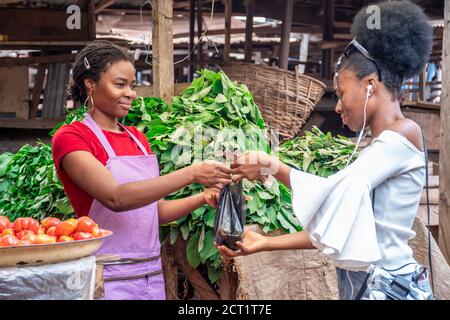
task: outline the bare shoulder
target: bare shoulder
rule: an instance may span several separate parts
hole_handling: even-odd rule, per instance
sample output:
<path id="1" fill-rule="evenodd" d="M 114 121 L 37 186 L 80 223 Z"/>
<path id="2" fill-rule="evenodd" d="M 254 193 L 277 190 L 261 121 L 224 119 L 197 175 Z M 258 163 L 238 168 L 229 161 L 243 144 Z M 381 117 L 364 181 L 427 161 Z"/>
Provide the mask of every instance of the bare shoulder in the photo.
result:
<path id="1" fill-rule="evenodd" d="M 397 132 L 401 134 L 407 138 L 416 148 L 422 151 L 424 148 L 422 140 L 422 132 L 420 127 L 417 123 L 410 119 L 401 119 L 395 122 L 389 129 Z"/>

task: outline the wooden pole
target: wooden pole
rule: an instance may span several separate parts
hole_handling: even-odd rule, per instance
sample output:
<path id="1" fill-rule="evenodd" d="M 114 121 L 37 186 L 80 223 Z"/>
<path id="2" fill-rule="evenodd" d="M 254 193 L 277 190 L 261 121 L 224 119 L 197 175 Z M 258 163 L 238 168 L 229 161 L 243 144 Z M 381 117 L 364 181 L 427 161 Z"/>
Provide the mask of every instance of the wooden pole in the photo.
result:
<path id="1" fill-rule="evenodd" d="M 245 5 L 246 3 L 246 20 L 245 41 L 245 61 L 250 62 L 251 62 L 252 54 L 252 39 L 253 27 L 254 5 L 254 0 L 246 0 Z"/>
<path id="2" fill-rule="evenodd" d="M 225 0 L 225 39 L 223 55 L 224 62 L 228 62 L 230 58 L 230 51 L 231 41 L 230 43 L 231 37 L 231 27 L 232 7 L 232 0 Z"/>
<path id="3" fill-rule="evenodd" d="M 281 37 L 281 42 L 279 60 L 279 67 L 283 69 L 288 69 L 289 48 L 290 46 L 290 35 L 292 23 L 292 18 L 294 2 L 293 0 L 284 0 L 284 7 L 282 24 Z"/>
<path id="4" fill-rule="evenodd" d="M 95 40 L 96 36 L 96 25 L 95 6 L 95 0 L 88 0 L 87 12 L 88 14 L 88 24 L 89 32 L 88 32 L 90 41 L 91 40 Z"/>
<path id="5" fill-rule="evenodd" d="M 190 0 L 190 5 L 189 26 L 189 54 L 190 52 L 189 60 L 190 62 L 194 61 L 194 54 L 193 49 L 194 51 L 195 23 L 195 0 Z M 188 78 L 188 82 L 191 82 L 193 79 L 193 64 L 189 64 Z"/>
<path id="6" fill-rule="evenodd" d="M 308 56 L 309 44 L 310 34 L 308 33 L 304 33 L 302 36 L 301 45 L 300 43 L 299 61 L 302 62 L 307 62 Z M 299 73 L 301 74 L 305 74 L 306 64 L 300 64 L 299 67 Z"/>
<path id="7" fill-rule="evenodd" d="M 439 169 L 440 183 L 439 227 L 438 242 L 441 250 L 448 263 L 450 263 L 450 5 L 449 1 L 445 1 L 444 18 L 444 32 L 443 41 L 442 62 L 443 70 L 441 104 L 441 109 L 440 113 L 441 121 L 441 129 L 440 152 L 439 159 L 440 165 Z"/>
<path id="8" fill-rule="evenodd" d="M 329 41 L 333 40 L 334 34 L 333 36 L 334 20 L 334 0 L 324 0 L 324 10 L 323 33 L 323 41 Z M 322 49 L 322 68 L 321 77 L 327 79 L 331 79 L 333 74 L 331 69 L 333 62 L 333 49 Z"/>
<path id="9" fill-rule="evenodd" d="M 197 0 L 197 36 L 199 40 L 203 30 L 203 25 L 202 27 L 203 22 L 202 7 L 202 0 Z M 198 59 L 199 61 L 203 60 L 202 44 L 199 41 L 198 47 L 197 45 Z"/>
<path id="10" fill-rule="evenodd" d="M 153 54 L 153 78 L 154 94 L 159 97 L 163 98 L 168 103 L 174 94 L 174 91 L 173 38 L 173 0 L 152 0 L 153 16 L 152 48 Z"/>

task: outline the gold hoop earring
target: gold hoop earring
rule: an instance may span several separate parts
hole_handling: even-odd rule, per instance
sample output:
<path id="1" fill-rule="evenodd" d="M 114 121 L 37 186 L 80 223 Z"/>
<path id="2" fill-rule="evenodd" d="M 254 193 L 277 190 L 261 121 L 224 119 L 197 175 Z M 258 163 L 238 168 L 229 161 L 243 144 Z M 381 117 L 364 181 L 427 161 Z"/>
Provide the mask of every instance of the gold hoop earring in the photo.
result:
<path id="1" fill-rule="evenodd" d="M 89 109 L 89 113 L 90 112 L 94 109 L 94 102 L 91 94 L 87 97 L 90 99 L 91 105 Z"/>

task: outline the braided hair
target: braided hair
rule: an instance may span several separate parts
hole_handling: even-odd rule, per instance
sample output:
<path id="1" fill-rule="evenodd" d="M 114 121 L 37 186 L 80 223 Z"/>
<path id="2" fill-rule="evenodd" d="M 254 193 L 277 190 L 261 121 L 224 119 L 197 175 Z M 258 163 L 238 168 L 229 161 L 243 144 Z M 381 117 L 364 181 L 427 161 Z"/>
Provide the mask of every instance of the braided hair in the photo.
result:
<path id="1" fill-rule="evenodd" d="M 73 67 L 72 74 L 72 80 L 68 89 L 68 94 L 74 101 L 83 102 L 87 99 L 87 92 L 84 83 L 84 79 L 88 78 L 98 82 L 100 79 L 102 73 L 107 71 L 112 64 L 119 61 L 128 61 L 133 63 L 132 57 L 125 49 L 105 40 L 97 40 L 90 43 L 77 54 Z"/>
<path id="2" fill-rule="evenodd" d="M 371 14 L 367 12 L 367 7 L 360 10 L 354 18 L 351 31 L 353 36 L 369 53 L 379 64 L 383 84 L 390 92 L 395 100 L 399 99 L 402 81 L 419 73 L 428 61 L 432 50 L 433 31 L 423 11 L 419 6 L 408 1 L 388 1 L 375 4 L 380 8 L 380 28 L 369 28 L 367 22 Z M 377 71 L 375 64 L 358 52 L 353 53 L 343 58 L 340 70 L 346 69 L 352 71 L 359 80 Z"/>

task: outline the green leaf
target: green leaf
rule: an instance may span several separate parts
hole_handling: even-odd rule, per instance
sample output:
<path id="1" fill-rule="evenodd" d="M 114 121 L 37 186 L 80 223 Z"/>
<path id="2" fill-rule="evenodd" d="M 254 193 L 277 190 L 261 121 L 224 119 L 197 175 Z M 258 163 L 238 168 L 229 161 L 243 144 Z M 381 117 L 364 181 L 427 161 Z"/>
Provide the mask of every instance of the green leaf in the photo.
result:
<path id="1" fill-rule="evenodd" d="M 222 273 L 222 270 L 208 265 L 207 267 L 208 273 L 208 277 L 211 283 L 213 284 L 217 282 L 220 278 Z"/>
<path id="2" fill-rule="evenodd" d="M 226 97 L 222 94 L 218 94 L 215 99 L 214 102 L 217 103 L 224 103 L 228 101 Z"/>
<path id="3" fill-rule="evenodd" d="M 188 243 L 186 249 L 186 253 L 187 259 L 189 263 L 192 267 L 196 268 L 200 265 L 201 261 L 200 256 L 198 252 L 199 238 L 199 234 L 197 231 L 188 241 Z"/>

